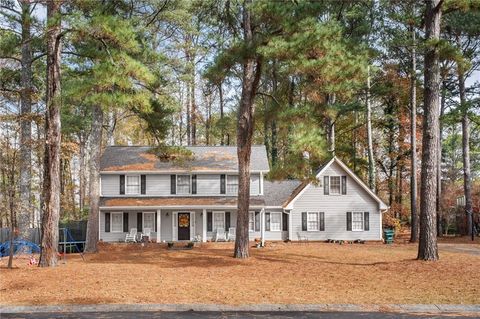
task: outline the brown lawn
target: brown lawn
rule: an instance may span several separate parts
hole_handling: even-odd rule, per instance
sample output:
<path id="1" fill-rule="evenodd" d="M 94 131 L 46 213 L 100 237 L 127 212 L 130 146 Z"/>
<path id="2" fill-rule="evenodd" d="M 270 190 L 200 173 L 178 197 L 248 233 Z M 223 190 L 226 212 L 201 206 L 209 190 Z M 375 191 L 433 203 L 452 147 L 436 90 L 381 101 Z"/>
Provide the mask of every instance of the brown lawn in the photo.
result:
<path id="1" fill-rule="evenodd" d="M 320 243 L 298 244 L 273 243 L 265 249 L 251 249 L 252 257 L 248 260 L 238 260 L 231 258 L 233 245 L 229 243 L 209 243 L 189 251 L 168 251 L 165 247 L 151 244 L 143 248 L 133 244 L 102 245 L 100 253 L 86 256 L 86 263 L 77 255 L 69 255 L 67 263 L 53 269 L 43 269 L 26 265 L 28 260 L 19 258 L 15 260 L 16 270 L 5 269 L 6 258 L 2 259 L 0 273 L 0 304 L 16 305 L 125 303 L 198 303 L 239 304 L 262 303 L 328 303 L 339 304 L 343 303 L 366 304 L 417 303 L 480 303 L 480 256 L 459 252 L 441 252 L 441 260 L 437 262 L 426 262 L 416 261 L 416 245 L 396 245 L 367 244 L 344 245 Z M 471 247 L 480 248 L 478 243 Z"/>

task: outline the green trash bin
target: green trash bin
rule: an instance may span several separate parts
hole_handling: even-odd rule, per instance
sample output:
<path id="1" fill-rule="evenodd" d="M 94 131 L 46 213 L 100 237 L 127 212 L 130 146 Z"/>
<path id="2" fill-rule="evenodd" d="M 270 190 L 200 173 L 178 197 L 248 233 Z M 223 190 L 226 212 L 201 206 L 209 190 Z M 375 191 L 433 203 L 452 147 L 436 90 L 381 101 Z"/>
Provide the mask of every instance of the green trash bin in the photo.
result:
<path id="1" fill-rule="evenodd" d="M 385 231 L 384 229 L 384 235 L 385 243 L 388 244 L 393 244 L 394 238 L 394 230 L 390 229 L 386 229 Z"/>

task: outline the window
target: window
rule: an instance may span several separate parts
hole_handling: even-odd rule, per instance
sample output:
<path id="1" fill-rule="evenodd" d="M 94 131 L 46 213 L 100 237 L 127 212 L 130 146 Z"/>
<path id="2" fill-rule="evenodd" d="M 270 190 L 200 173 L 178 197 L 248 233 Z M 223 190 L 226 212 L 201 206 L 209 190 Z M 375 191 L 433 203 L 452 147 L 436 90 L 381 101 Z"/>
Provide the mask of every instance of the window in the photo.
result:
<path id="1" fill-rule="evenodd" d="M 132 175 L 134 176 L 126 176 L 126 194 L 131 194 L 131 195 L 140 193 L 140 176 L 136 175 Z"/>
<path id="2" fill-rule="evenodd" d="M 224 212 L 214 212 L 213 215 L 213 231 L 215 231 L 220 228 L 225 229 L 225 216 Z"/>
<path id="3" fill-rule="evenodd" d="M 228 175 L 227 178 L 227 194 L 238 194 L 238 175 Z"/>
<path id="4" fill-rule="evenodd" d="M 271 213 L 270 214 L 270 230 L 273 231 L 281 231 L 282 228 L 281 227 L 282 213 L 278 212 L 273 212 Z"/>
<path id="5" fill-rule="evenodd" d="M 119 212 L 121 213 L 111 213 L 111 232 L 123 232 L 123 213 Z"/>
<path id="6" fill-rule="evenodd" d="M 190 175 L 177 175 L 177 194 L 189 194 L 190 192 Z"/>
<path id="7" fill-rule="evenodd" d="M 341 180 L 340 176 L 330 176 L 330 194 L 340 194 L 341 190 Z"/>
<path id="8" fill-rule="evenodd" d="M 254 232 L 255 230 L 255 212 L 249 212 L 249 230 L 250 232 Z"/>
<path id="9" fill-rule="evenodd" d="M 155 231 L 155 213 L 143 213 L 143 229 L 147 228 L 151 228 L 150 229 L 152 232 Z"/>
<path id="10" fill-rule="evenodd" d="M 352 212 L 352 231 L 363 231 L 363 212 Z"/>
<path id="11" fill-rule="evenodd" d="M 307 231 L 315 231 L 319 230 L 319 217 L 317 212 L 308 212 L 307 217 Z"/>

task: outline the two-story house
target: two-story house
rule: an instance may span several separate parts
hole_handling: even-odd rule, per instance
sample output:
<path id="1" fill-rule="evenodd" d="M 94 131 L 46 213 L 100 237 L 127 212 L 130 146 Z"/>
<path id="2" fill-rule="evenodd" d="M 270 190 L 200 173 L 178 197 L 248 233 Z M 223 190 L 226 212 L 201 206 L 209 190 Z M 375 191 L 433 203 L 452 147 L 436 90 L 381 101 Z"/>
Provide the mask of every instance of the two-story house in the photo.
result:
<path id="1" fill-rule="evenodd" d="M 123 241 L 131 228 L 136 228 L 140 232 L 147 227 L 152 230 L 151 238 L 159 242 L 165 242 L 197 239 L 204 241 L 212 239 L 217 229 L 229 230 L 236 225 L 237 213 L 238 171 L 237 150 L 236 146 L 197 146 L 187 147 L 193 154 L 191 159 L 184 161 L 173 161 L 161 160 L 149 151 L 150 147 L 130 146 L 114 146 L 106 148 L 101 160 L 101 190 L 99 222 L 100 241 Z M 388 208 L 374 193 L 337 158 L 333 158 L 316 174 L 320 182 L 313 184 L 292 180 L 277 182 L 269 182 L 265 180 L 269 167 L 265 146 L 253 146 L 251 156 L 250 204 L 249 221 L 250 239 L 259 238 L 263 240 L 297 240 L 304 237 L 314 240 L 335 239 L 350 239 L 381 240 L 381 211 Z"/>

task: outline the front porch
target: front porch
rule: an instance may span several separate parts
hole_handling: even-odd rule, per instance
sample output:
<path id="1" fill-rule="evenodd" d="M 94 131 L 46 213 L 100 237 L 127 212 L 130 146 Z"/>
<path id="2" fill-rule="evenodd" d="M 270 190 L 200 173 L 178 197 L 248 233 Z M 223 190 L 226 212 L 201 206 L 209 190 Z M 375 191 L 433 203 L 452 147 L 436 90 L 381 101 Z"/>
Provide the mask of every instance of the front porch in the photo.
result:
<path id="1" fill-rule="evenodd" d="M 99 216 L 99 237 L 102 242 L 120 242 L 125 241 L 126 236 L 132 228 L 136 228 L 138 233 L 144 233 L 150 228 L 150 240 L 159 243 L 182 241 L 190 241 L 205 242 L 215 240 L 217 229 L 223 230 L 226 239 L 234 239 L 237 219 L 237 210 L 224 208 L 201 208 L 170 208 L 120 209 L 101 209 Z M 288 214 L 282 211 L 274 212 L 267 212 L 262 208 L 256 208 L 249 213 L 249 240 L 259 239 L 263 241 L 268 240 L 285 240 L 289 239 L 288 230 Z"/>

